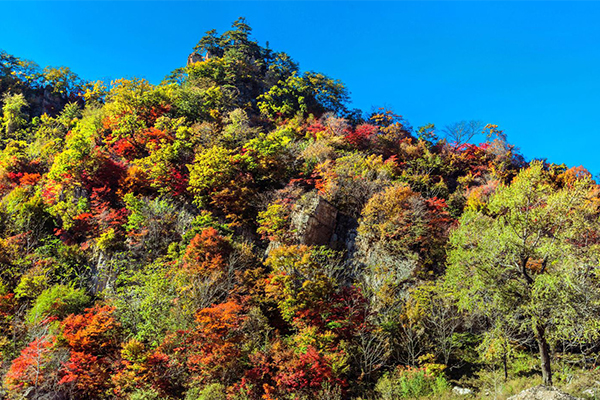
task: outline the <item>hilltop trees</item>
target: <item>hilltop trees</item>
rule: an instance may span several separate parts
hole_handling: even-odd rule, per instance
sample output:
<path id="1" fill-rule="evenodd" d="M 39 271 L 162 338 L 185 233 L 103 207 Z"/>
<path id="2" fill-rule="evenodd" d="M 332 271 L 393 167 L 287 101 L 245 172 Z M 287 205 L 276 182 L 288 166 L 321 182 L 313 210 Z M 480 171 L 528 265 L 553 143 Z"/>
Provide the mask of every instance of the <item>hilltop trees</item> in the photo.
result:
<path id="1" fill-rule="evenodd" d="M 256 42 L 250 39 L 251 29 L 242 17 L 233 23 L 231 30 L 219 35 L 213 29 L 195 46 L 195 51 L 203 56 L 203 61 L 192 64 L 178 72 L 187 75 L 184 79 L 184 86 L 190 90 L 199 89 L 196 93 L 203 98 L 204 102 L 212 104 L 210 116 L 219 118 L 236 108 L 251 109 L 273 120 L 281 117 L 290 118 L 301 112 L 305 115 L 344 111 L 348 98 L 348 91 L 341 82 L 331 79 L 320 73 L 310 72 L 300 73 L 298 66 L 287 54 L 262 47 Z"/>

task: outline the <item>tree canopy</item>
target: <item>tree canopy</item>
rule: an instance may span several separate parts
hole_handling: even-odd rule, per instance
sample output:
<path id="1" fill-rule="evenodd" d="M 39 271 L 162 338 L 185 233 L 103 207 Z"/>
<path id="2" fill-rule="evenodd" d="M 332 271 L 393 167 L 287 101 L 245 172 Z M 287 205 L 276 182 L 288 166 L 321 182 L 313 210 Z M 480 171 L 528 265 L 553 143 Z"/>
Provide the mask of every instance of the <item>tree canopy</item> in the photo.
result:
<path id="1" fill-rule="evenodd" d="M 135 77 L 107 82 L 86 82 L 67 67 L 46 67 L 0 52 L 0 368 L 6 399 L 227 399 L 231 400 L 386 399 L 426 396 L 449 397 L 452 385 L 504 365 L 505 376 L 522 377 L 526 357 L 539 353 L 546 384 L 566 379 L 551 372 L 576 357 L 579 368 L 590 368 L 600 347 L 598 333 L 598 224 L 599 188 L 583 167 L 573 168 L 541 161 L 527 162 L 496 124 L 458 122 L 441 131 L 432 124 L 413 128 L 407 120 L 390 109 L 349 110 L 349 93 L 344 84 L 319 72 L 305 71 L 288 55 L 257 43 L 247 22 L 239 18 L 227 32 L 208 31 L 192 51 L 187 64 L 169 73 L 159 85 Z"/>

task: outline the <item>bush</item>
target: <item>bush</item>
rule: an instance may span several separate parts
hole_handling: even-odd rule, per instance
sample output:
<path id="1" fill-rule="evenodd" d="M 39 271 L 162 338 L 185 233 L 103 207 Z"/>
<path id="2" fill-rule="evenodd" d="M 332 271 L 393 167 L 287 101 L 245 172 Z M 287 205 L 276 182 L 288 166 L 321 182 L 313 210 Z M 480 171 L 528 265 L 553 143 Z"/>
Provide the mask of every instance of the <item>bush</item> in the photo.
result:
<path id="1" fill-rule="evenodd" d="M 189 390 L 186 394 L 185 400 L 227 400 L 226 389 L 224 385 L 217 383 L 213 383 L 201 389 L 194 388 Z"/>
<path id="2" fill-rule="evenodd" d="M 153 389 L 139 389 L 130 395 L 129 400 L 161 400 L 161 398 L 158 392 Z"/>
<path id="3" fill-rule="evenodd" d="M 418 398 L 422 396 L 436 395 L 445 392 L 449 387 L 447 380 L 441 375 L 436 376 L 428 372 L 425 368 L 398 367 L 395 371 L 385 374 L 377 383 L 375 388 L 376 392 L 380 395 L 382 400 L 393 400 L 407 398 Z"/>
<path id="4" fill-rule="evenodd" d="M 89 304 L 90 298 L 85 294 L 84 290 L 75 288 L 71 286 L 61 285 L 56 285 L 43 291 L 37 298 L 28 313 L 26 319 L 29 324 L 33 325 L 49 317 L 53 317 L 57 319 L 61 319 L 71 314 L 80 312 Z"/>

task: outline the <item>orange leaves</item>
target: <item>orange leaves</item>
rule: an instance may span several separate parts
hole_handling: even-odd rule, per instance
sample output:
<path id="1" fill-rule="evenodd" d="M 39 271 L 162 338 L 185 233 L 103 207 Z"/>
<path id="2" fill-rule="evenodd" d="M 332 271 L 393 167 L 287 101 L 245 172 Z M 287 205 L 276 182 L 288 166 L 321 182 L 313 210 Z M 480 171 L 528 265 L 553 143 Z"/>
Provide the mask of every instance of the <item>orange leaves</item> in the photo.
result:
<path id="1" fill-rule="evenodd" d="M 164 144 L 171 143 L 173 142 L 174 138 L 163 131 L 153 127 L 125 136 L 119 136 L 116 140 L 110 136 L 107 138 L 113 143 L 111 147 L 114 153 L 128 160 L 132 160 L 143 157 L 151 151 Z"/>
<path id="2" fill-rule="evenodd" d="M 127 193 L 141 194 L 146 195 L 152 192 L 150 179 L 149 179 L 147 171 L 137 165 L 133 165 L 128 168 L 126 173 L 119 184 L 120 188 L 118 192 L 122 197 Z"/>
<path id="3" fill-rule="evenodd" d="M 134 160 L 138 155 L 138 149 L 134 143 L 128 139 L 119 139 L 113 144 L 112 149 L 116 154 L 128 160 Z"/>
<path id="4" fill-rule="evenodd" d="M 97 306 L 92 308 L 86 309 L 86 313 L 82 315 L 71 315 L 63 321 L 63 337 L 71 348 L 76 351 L 91 352 L 101 355 L 109 353 L 118 347 L 118 339 L 117 335 L 120 325 L 113 317 L 114 307 L 106 306 Z"/>
<path id="5" fill-rule="evenodd" d="M 106 384 L 110 375 L 110 372 L 106 363 L 99 359 L 99 357 L 85 352 L 71 351 L 69 360 L 64 365 L 64 374 L 58 384 L 72 384 L 76 391 L 85 394 L 86 398 L 96 398 L 104 392 Z"/>
<path id="6" fill-rule="evenodd" d="M 577 166 L 579 167 L 574 167 L 570 168 L 560 175 L 558 176 L 559 180 L 563 182 L 564 186 L 569 187 L 573 187 L 576 181 L 583 179 L 591 178 L 591 173 L 587 169 L 582 166 Z"/>
<path id="7" fill-rule="evenodd" d="M 27 186 L 32 186 L 34 185 L 40 180 L 41 176 L 39 173 L 24 173 L 22 177 L 20 179 L 20 185 Z"/>
<path id="8" fill-rule="evenodd" d="M 34 186 L 39 182 L 42 176 L 40 172 L 44 169 L 40 165 L 39 160 L 29 160 L 13 157 L 7 161 L 2 162 L 2 173 L 0 176 L 0 180 L 4 188 L 13 187 L 14 185 L 25 186 Z"/>
<path id="9" fill-rule="evenodd" d="M 76 392 L 80 393 L 83 398 L 96 398 L 105 391 L 110 383 L 108 379 L 114 366 L 112 360 L 117 357 L 120 342 L 118 336 L 120 325 L 113 317 L 114 307 L 106 306 L 96 306 L 87 310 L 84 315 L 71 315 L 62 322 L 63 332 L 63 337 L 70 349 L 70 359 L 64 364 L 63 375 L 60 384 L 71 384 Z"/>
<path id="10" fill-rule="evenodd" d="M 231 246 L 228 240 L 222 237 L 214 228 L 210 227 L 195 236 L 187 247 L 184 257 L 184 267 L 190 272 L 205 275 L 217 271 L 222 271 L 225 267 L 227 258 L 231 251 Z"/>
<path id="11" fill-rule="evenodd" d="M 12 363 L 10 369 L 5 378 L 5 382 L 7 389 L 11 392 L 19 391 L 32 386 L 37 387 L 41 385 L 49 379 L 46 373 L 48 368 L 48 362 L 50 359 L 52 350 L 56 343 L 56 338 L 50 335 L 46 335 L 36 339 L 30 343 Z"/>
<path id="12" fill-rule="evenodd" d="M 241 306 L 234 301 L 231 301 L 200 310 L 196 316 L 197 327 L 192 335 L 191 352 L 187 362 L 191 372 L 197 375 L 197 379 L 206 382 L 212 379 L 228 380 L 238 369 L 241 358 L 241 344 L 243 337 L 240 329 L 244 319 Z"/>
<path id="13" fill-rule="evenodd" d="M 200 310 L 196 315 L 196 323 L 198 324 L 198 328 L 202 335 L 206 337 L 214 336 L 214 339 L 219 339 L 227 336 L 229 332 L 239 328 L 241 323 L 241 317 L 242 307 L 234 301 L 228 301 L 230 302 L 223 303 L 207 308 Z"/>
<path id="14" fill-rule="evenodd" d="M 162 143 L 170 143 L 174 140 L 173 136 L 169 135 L 165 131 L 152 127 L 142 132 L 142 136 L 146 139 L 146 144 L 151 143 L 154 145 L 158 145 Z"/>
<path id="15" fill-rule="evenodd" d="M 171 391 L 177 384 L 177 379 L 183 379 L 188 382 L 193 381 L 204 384 L 216 381 L 224 383 L 232 383 L 241 375 L 243 367 L 242 349 L 243 337 L 241 330 L 245 317 L 239 304 L 233 301 L 228 302 L 201 309 L 196 316 L 196 327 L 188 331 L 179 331 L 166 337 L 162 344 L 148 359 L 148 366 L 158 385 L 164 388 L 171 387 Z"/>

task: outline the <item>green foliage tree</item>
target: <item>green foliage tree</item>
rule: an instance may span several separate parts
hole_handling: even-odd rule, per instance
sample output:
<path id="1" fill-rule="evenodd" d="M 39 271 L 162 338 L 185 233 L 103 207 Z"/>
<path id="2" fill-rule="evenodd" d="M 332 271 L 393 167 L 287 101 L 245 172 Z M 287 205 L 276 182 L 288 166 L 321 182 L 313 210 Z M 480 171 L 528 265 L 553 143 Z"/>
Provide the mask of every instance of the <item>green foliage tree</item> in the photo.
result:
<path id="1" fill-rule="evenodd" d="M 298 113 L 306 114 L 310 113 L 321 114 L 328 112 L 338 113 L 345 110 L 344 104 L 348 101 L 348 92 L 342 83 L 331 79 L 320 73 L 307 72 L 301 76 L 293 74 L 284 81 L 280 81 L 259 97 L 258 107 L 263 114 L 271 119 L 292 117 Z"/>
<path id="2" fill-rule="evenodd" d="M 22 94 L 15 94 L 5 93 L 2 99 L 3 101 L 2 114 L 2 125 L 4 129 L 5 138 L 9 138 L 26 125 L 27 121 L 27 115 L 23 110 L 29 105 Z"/>
<path id="3" fill-rule="evenodd" d="M 32 307 L 27 314 L 27 322 L 33 325 L 40 322 L 49 317 L 57 319 L 61 319 L 71 314 L 81 312 L 90 301 L 90 299 L 82 289 L 78 289 L 71 286 L 61 285 L 56 285 L 43 291 L 36 299 Z"/>
<path id="4" fill-rule="evenodd" d="M 44 68 L 44 80 L 51 86 L 53 91 L 62 95 L 65 97 L 69 97 L 77 93 L 82 90 L 83 82 L 77 74 L 76 74 L 67 67 L 60 67 L 56 68 L 50 67 Z"/>
<path id="5" fill-rule="evenodd" d="M 43 74 L 37 64 L 31 61 L 22 59 L 13 55 L 9 54 L 5 50 L 0 50 L 0 92 L 20 92 L 26 88 L 37 89 L 41 84 Z"/>
<path id="6" fill-rule="evenodd" d="M 533 334 L 538 344 L 544 384 L 552 385 L 552 376 L 549 341 L 560 337 L 566 326 L 574 322 L 587 327 L 587 337 L 596 337 L 598 321 L 596 317 L 600 300 L 597 296 L 589 301 L 579 301 L 583 293 L 596 293 L 595 287 L 598 283 L 598 243 L 593 239 L 597 231 L 598 211 L 591 180 L 585 175 L 560 188 L 550 180 L 541 163 L 535 163 L 518 175 L 510 185 L 501 185 L 491 197 L 486 206 L 479 210 L 468 210 L 461 218 L 459 227 L 451 234 L 449 259 L 446 281 L 455 290 L 461 305 L 471 310 L 496 310 L 518 322 L 521 332 Z"/>

